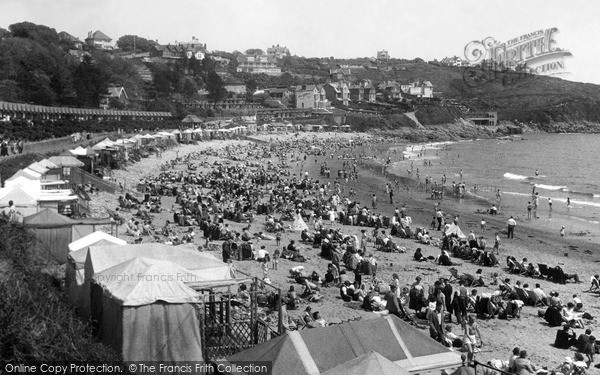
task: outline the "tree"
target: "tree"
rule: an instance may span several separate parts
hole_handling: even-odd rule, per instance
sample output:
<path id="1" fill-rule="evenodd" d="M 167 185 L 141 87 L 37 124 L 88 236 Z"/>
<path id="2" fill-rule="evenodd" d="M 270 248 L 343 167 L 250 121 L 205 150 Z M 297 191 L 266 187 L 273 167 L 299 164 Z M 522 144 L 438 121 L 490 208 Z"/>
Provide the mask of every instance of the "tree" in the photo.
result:
<path id="1" fill-rule="evenodd" d="M 83 61 L 76 69 L 74 73 L 74 87 L 77 95 L 76 102 L 80 107 L 98 107 L 102 96 L 107 93 L 108 87 L 107 77 L 98 67 L 93 64 L 91 59 L 89 56 L 85 56 Z"/>
<path id="2" fill-rule="evenodd" d="M 35 41 L 43 45 L 50 45 L 48 44 L 58 45 L 60 39 L 56 30 L 43 25 L 38 25 L 28 22 L 21 22 L 9 26 L 9 29 L 13 37 L 17 37 L 30 39 Z"/>
<path id="3" fill-rule="evenodd" d="M 255 54 L 259 55 L 263 55 L 265 54 L 263 50 L 258 48 L 255 48 L 251 49 L 247 49 L 245 53 L 246 54 L 251 55 L 255 55 Z"/>
<path id="4" fill-rule="evenodd" d="M 132 51 L 137 50 L 143 52 L 150 52 L 153 46 L 156 45 L 156 42 L 140 37 L 136 35 L 124 35 L 119 38 L 116 43 L 119 48 L 124 51 Z"/>
<path id="5" fill-rule="evenodd" d="M 209 93 L 208 97 L 212 100 L 214 104 L 223 99 L 227 96 L 227 92 L 224 86 L 223 81 L 219 75 L 212 69 L 207 75 L 206 84 L 206 88 Z"/>
<path id="6" fill-rule="evenodd" d="M 186 79 L 183 85 L 182 93 L 187 99 L 191 99 L 198 94 L 198 89 L 195 83 L 190 79 Z"/>

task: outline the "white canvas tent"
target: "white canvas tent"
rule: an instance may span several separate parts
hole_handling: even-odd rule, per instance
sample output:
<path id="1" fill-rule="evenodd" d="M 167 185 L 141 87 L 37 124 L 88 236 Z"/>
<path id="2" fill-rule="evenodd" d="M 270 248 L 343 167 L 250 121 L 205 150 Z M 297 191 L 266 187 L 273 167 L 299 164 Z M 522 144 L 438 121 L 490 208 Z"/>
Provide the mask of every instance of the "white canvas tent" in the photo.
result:
<path id="1" fill-rule="evenodd" d="M 452 224 L 448 224 L 445 226 L 444 233 L 447 236 L 454 234 L 456 234 L 462 241 L 462 239 L 466 239 L 466 237 L 459 227 L 459 226 L 453 223 Z"/>
<path id="2" fill-rule="evenodd" d="M 103 343 L 112 347 L 123 356 L 124 361 L 159 361 L 165 363 L 172 363 L 176 361 L 201 361 L 202 357 L 200 326 L 195 307 L 200 303 L 199 295 L 181 280 L 191 277 L 188 270 L 172 262 L 141 257 L 137 257 L 105 270 L 95 275 L 93 281 L 94 306 L 93 315 L 98 324 L 98 334 Z"/>
<path id="3" fill-rule="evenodd" d="M 126 241 L 112 236 L 102 231 L 95 231 L 73 242 L 68 245 L 69 252 L 67 258 L 65 274 L 65 289 L 69 299 L 74 307 L 79 311 L 82 311 L 85 299 L 83 295 L 85 278 L 85 263 L 89 246 L 102 246 L 117 245 L 122 246 L 127 244 Z"/>
<path id="4" fill-rule="evenodd" d="M 91 315 L 91 302 L 90 290 L 92 277 L 96 274 L 114 266 L 127 261 L 136 257 L 144 257 L 161 260 L 169 260 L 193 272 L 195 282 L 204 283 L 227 280 L 235 281 L 235 270 L 230 264 L 224 263 L 213 255 L 209 253 L 200 252 L 180 246 L 173 246 L 156 243 L 119 246 L 89 246 L 85 262 L 84 281 L 82 288 L 83 301 L 81 314 L 88 319 Z"/>

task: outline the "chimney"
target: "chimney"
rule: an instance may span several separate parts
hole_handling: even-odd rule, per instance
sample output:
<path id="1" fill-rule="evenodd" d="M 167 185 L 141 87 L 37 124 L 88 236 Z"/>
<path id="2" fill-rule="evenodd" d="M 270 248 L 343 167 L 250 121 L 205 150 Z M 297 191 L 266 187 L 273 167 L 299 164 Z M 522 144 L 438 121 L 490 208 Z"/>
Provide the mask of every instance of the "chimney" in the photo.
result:
<path id="1" fill-rule="evenodd" d="M 92 31 L 89 31 L 88 34 L 88 38 L 91 39 L 92 37 Z"/>

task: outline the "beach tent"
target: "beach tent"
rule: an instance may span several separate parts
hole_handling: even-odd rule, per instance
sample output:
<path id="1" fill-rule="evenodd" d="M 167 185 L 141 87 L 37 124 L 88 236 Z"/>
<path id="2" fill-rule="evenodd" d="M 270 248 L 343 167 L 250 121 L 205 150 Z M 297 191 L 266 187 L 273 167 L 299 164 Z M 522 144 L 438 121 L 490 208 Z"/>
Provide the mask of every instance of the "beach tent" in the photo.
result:
<path id="1" fill-rule="evenodd" d="M 375 352 L 371 351 L 336 367 L 321 373 L 324 375 L 363 375 L 367 374 L 390 375 L 409 375 L 409 372 L 386 358 Z"/>
<path id="2" fill-rule="evenodd" d="M 13 175 L 10 179 L 6 180 L 4 186 L 7 188 L 19 187 L 23 187 L 30 191 L 41 191 L 41 180 L 32 179 L 22 173 L 18 175 L 17 174 Z"/>
<path id="3" fill-rule="evenodd" d="M 191 114 L 193 115 L 188 115 L 181 121 L 184 123 L 202 123 L 203 121 L 196 115 L 195 115 Z"/>
<path id="4" fill-rule="evenodd" d="M 59 168 L 84 167 L 84 163 L 72 156 L 53 156 L 48 159 L 48 160 L 54 164 Z"/>
<path id="5" fill-rule="evenodd" d="M 452 223 L 453 224 L 448 224 L 445 226 L 444 233 L 447 236 L 454 234 L 455 234 L 461 239 L 466 239 L 466 237 L 459 227 L 459 226 Z"/>
<path id="6" fill-rule="evenodd" d="M 207 284 L 211 282 L 228 282 L 235 283 L 236 277 L 234 268 L 229 264 L 223 262 L 210 253 L 200 252 L 180 246 L 174 246 L 157 243 L 118 246 L 89 246 L 84 267 L 83 302 L 82 316 L 88 319 L 91 315 L 91 307 L 92 303 L 90 293 L 91 282 L 94 275 L 104 270 L 137 257 L 144 257 L 161 260 L 169 260 L 193 272 L 194 278 L 190 282 Z"/>
<path id="7" fill-rule="evenodd" d="M 20 177 L 22 177 L 26 178 L 30 180 L 40 180 L 42 176 L 38 173 L 34 174 L 28 173 L 24 170 L 22 169 L 18 171 L 17 171 L 14 175 L 7 179 L 5 182 L 11 181 Z"/>
<path id="8" fill-rule="evenodd" d="M 461 356 L 431 339 L 394 315 L 334 325 L 320 328 L 297 331 L 289 331 L 282 335 L 252 348 L 245 350 L 227 358 L 228 362 L 241 364 L 246 361 L 268 361 L 272 363 L 272 374 L 292 373 L 300 375 L 319 374 L 335 368 L 372 351 L 377 352 L 383 357 L 409 372 L 422 374 L 430 372 L 440 373 L 441 369 L 454 368 L 461 364 Z"/>
<path id="9" fill-rule="evenodd" d="M 50 209 L 46 208 L 37 213 L 24 218 L 24 222 L 34 233 L 43 250 L 49 257 L 52 256 L 59 264 L 63 264 L 67 262 L 68 246 L 70 243 L 95 231 L 97 225 L 111 224 L 110 218 L 100 219 L 92 219 L 88 218 L 73 220 Z"/>
<path id="10" fill-rule="evenodd" d="M 69 253 L 68 252 L 65 274 L 65 289 L 69 299 L 74 307 L 80 312 L 83 307 L 84 299 L 83 294 L 83 286 L 85 279 L 84 275 L 85 261 L 87 257 L 87 253 L 89 246 L 118 245 L 122 246 L 127 244 L 126 241 L 112 236 L 102 231 L 96 231 L 73 242 L 68 245 Z"/>
<path id="11" fill-rule="evenodd" d="M 157 361 L 163 363 L 173 363 L 177 361 L 202 361 L 200 325 L 196 309 L 200 302 L 199 295 L 182 281 L 190 277 L 188 270 L 172 262 L 142 257 L 136 257 L 105 270 L 95 275 L 93 281 L 93 293 L 98 301 L 93 313 L 95 319 L 98 323 L 97 332 L 102 342 L 110 346 L 123 356 L 124 362 L 141 361 Z"/>
<path id="12" fill-rule="evenodd" d="M 15 207 L 16 211 L 21 213 L 21 215 L 25 216 L 33 214 L 38 211 L 38 198 L 41 190 L 35 190 L 30 187 L 20 186 L 15 186 L 13 187 L 7 187 L 0 189 L 0 209 L 2 209 L 9 206 L 9 202 L 12 200 Z"/>

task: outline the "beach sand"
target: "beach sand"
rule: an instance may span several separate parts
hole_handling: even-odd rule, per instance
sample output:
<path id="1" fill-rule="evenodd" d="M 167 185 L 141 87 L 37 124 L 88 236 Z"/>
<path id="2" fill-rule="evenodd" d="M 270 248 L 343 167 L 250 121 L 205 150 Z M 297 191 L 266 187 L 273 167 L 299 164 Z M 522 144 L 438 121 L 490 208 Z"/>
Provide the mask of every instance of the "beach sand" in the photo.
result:
<path id="1" fill-rule="evenodd" d="M 531 227 L 519 220 L 514 239 L 510 240 L 501 234 L 502 241 L 499 267 L 489 268 L 454 259 L 462 263 L 458 271 L 473 274 L 482 267 L 484 278 L 489 281 L 492 273 L 496 271 L 501 279 L 510 278 L 513 283 L 518 280 L 533 286 L 538 282 L 546 292 L 557 291 L 565 303 L 571 300 L 572 294 L 577 293 L 583 301 L 585 310 L 595 317 L 600 314 L 600 304 L 596 294 L 584 293 L 589 287 L 590 276 L 596 274 L 600 259 L 596 244 L 583 237 L 560 238 L 557 234 Z M 557 349 L 552 346 L 557 329 L 548 327 L 545 321 L 537 316 L 538 308 L 525 306 L 519 319 L 478 321 L 485 344 L 475 358 L 483 363 L 493 358 L 507 360 L 514 346 L 527 350 L 533 365 L 555 368 L 566 357 L 575 354 L 572 350 Z M 380 163 L 383 159 L 381 153 L 378 159 L 359 164 L 359 180 L 343 184 L 342 198 L 352 187 L 357 193 L 355 200 L 369 207 L 373 193 L 379 196 L 379 208 L 375 211 L 391 217 L 395 208 L 405 204 L 415 227 L 429 227 L 436 200 L 429 199 L 429 194 L 412 189 L 395 191 L 395 204 L 390 204 L 384 190 L 387 179 L 382 172 Z M 440 254 L 439 247 L 419 244 L 413 240 L 394 238 L 394 242 L 408 250 L 406 254 L 377 252 L 370 243 L 368 250 L 378 261 L 377 278 L 391 283 L 393 273 L 398 273 L 402 284 L 410 285 L 419 274 L 426 285 L 431 285 L 440 277 L 450 277 L 448 268 L 429 262 L 418 263 L 412 260 L 412 254 L 417 247 L 422 247 L 424 256 Z M 137 180 L 149 174 L 159 174 L 158 166 L 168 160 L 194 151 L 230 145 L 247 144 L 248 141 L 227 140 L 206 142 L 195 145 L 181 145 L 162 154 L 160 158 L 146 158 L 124 170 L 114 170 L 114 177 Z M 545 263 L 550 266 L 561 265 L 566 272 L 579 274 L 582 284 L 568 283 L 564 285 L 507 273 L 505 259 L 508 254 L 520 259 L 525 257 L 535 263 Z M 304 263 L 296 263 L 286 260 L 279 260 L 278 270 L 269 270 L 269 279 L 285 293 L 292 284 L 300 291 L 301 287 L 288 277 L 291 266 L 303 265 L 308 274 L 315 270 L 323 276 L 328 262 L 318 256 L 319 249 L 300 244 L 301 252 L 309 259 Z M 319 311 L 326 321 L 336 323 L 360 317 L 364 319 L 374 317 L 374 313 L 347 307 L 339 297 L 339 288 L 331 287 L 321 290 L 325 297 L 319 302 L 311 304 L 313 311 Z M 468 199 L 461 201 L 446 196 L 440 205 L 450 222 L 454 215 L 459 215 L 459 224 L 466 235 L 471 230 L 480 235 L 479 225 L 482 215 Z M 309 172 L 311 178 L 323 181 L 327 179 L 319 175 L 320 163 L 326 159 L 332 171 L 331 182 L 343 163 L 336 156 L 345 150 L 337 150 L 332 160 L 329 154 L 309 158 L 303 163 L 290 163 L 293 173 Z M 493 246 L 493 236 L 496 231 L 506 232 L 506 221 L 511 214 L 507 212 L 497 216 L 483 215 L 488 223 L 485 235 L 489 247 Z M 267 134 L 252 136 L 259 142 L 313 138 L 315 133 L 298 134 Z M 115 209 L 118 205 L 116 197 L 102 193 L 94 196 L 92 204 L 100 213 L 104 208 Z M 161 226 L 172 217 L 171 207 L 175 198 L 163 197 L 162 204 L 165 211 L 155 216 L 154 223 Z M 256 276 L 263 277 L 259 263 L 251 261 L 234 261 L 235 267 Z M 370 234 L 373 229 L 334 223 L 333 228 L 341 228 L 344 234 L 359 234 L 362 228 Z M 390 143 L 373 142 L 363 150 L 369 155 L 380 153 L 386 150 Z M 357 133 L 319 133 L 319 140 L 328 137 L 347 138 L 356 137 Z M 287 231 L 282 235 L 282 245 L 287 245 L 292 238 L 299 244 L 299 233 Z M 256 216 L 250 233 L 262 231 L 265 216 Z M 271 255 L 275 249 L 275 241 L 264 240 L 254 243 L 255 249 L 264 244 Z M 586 322 L 586 327 L 596 331 L 598 325 L 596 319 Z M 301 304 L 300 309 L 288 312 L 293 317 L 301 315 L 305 307 Z M 245 224 L 228 222 L 233 229 L 239 232 Z M 194 240 L 197 246 L 204 244 L 204 240 L 199 233 Z M 479 288 L 479 293 L 495 291 L 497 287 Z M 124 227 L 119 232 L 121 237 L 133 243 L 132 237 L 123 236 Z M 454 323 L 454 332 L 462 336 L 462 330 Z M 432 237 L 441 238 L 440 232 L 431 230 Z M 222 253 L 219 249 L 213 253 L 220 258 Z M 428 335 L 428 330 L 420 330 L 424 335 Z M 132 214 L 123 212 L 127 219 Z M 584 330 L 576 329 L 578 334 Z"/>

